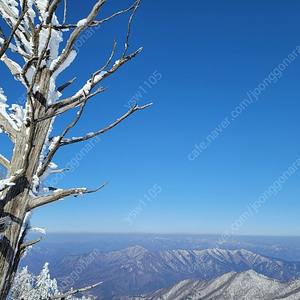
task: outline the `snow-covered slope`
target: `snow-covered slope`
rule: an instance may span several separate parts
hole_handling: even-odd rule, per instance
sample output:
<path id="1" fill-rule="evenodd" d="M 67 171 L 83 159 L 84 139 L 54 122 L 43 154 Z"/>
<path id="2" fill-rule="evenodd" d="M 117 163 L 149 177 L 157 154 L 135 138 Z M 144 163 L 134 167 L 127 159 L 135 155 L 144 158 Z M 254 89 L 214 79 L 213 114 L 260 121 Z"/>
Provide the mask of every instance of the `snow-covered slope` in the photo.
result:
<path id="1" fill-rule="evenodd" d="M 277 299 L 296 300 L 300 299 L 300 281 L 298 280 L 287 282 L 282 282 L 272 279 L 270 279 L 251 270 L 250 270 L 239 273 L 231 272 L 223 275 L 217 278 L 208 281 L 188 279 L 182 281 L 168 289 L 162 289 L 150 294 L 139 297 L 127 297 L 121 299 L 134 300 L 158 300 L 195 300 L 222 299 L 239 300 L 243 299 L 256 300 L 273 300 Z"/>

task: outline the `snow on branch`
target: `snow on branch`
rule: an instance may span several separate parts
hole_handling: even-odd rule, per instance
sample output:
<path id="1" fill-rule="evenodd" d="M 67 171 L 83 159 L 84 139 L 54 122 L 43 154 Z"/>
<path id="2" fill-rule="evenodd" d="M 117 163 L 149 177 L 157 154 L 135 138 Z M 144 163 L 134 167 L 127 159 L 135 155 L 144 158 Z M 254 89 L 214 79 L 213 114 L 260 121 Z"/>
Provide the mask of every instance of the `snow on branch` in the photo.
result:
<path id="1" fill-rule="evenodd" d="M 10 9 L 7 1 L 0 1 L 2 2 L 0 10 L 0 14 L 8 23 L 8 19 L 12 25 L 13 23 L 14 25 L 10 35 L 8 39 L 7 39 L 3 36 L 5 40 L 4 41 L 2 46 L 0 50 L 0 59 L 6 51 L 8 49 L 16 31 L 19 27 L 24 18 L 25 15 L 28 9 L 27 5 L 25 5 L 27 0 L 23 0 L 22 3 L 23 10 L 16 22 L 14 22 L 15 19 L 18 12 L 18 11 L 15 7 L 9 6 L 12 8 Z M 12 13 L 11 9 L 13 9 L 15 13 Z M 12 22 L 11 18 L 12 19 L 14 20 Z M 15 1 L 15 5 L 17 4 Z"/>
<path id="2" fill-rule="evenodd" d="M 5 96 L 2 88 L 0 88 L 0 127 L 10 138 L 14 143 L 17 133 L 18 129 L 19 129 L 16 124 L 6 111 L 6 109 L 8 106 L 6 103 L 7 99 L 6 96 Z"/>
<path id="3" fill-rule="evenodd" d="M 18 80 L 22 72 L 22 68 L 14 61 L 8 58 L 6 54 L 4 53 L 1 59 L 6 65 L 14 77 Z"/>
<path id="4" fill-rule="evenodd" d="M 9 187 L 13 185 L 14 185 L 16 184 L 12 181 L 16 178 L 14 176 L 10 176 L 12 177 L 6 179 L 0 180 L 0 192 L 4 191 L 7 187 Z"/>
<path id="5" fill-rule="evenodd" d="M 17 80 L 19 80 L 25 87 L 29 88 L 28 92 L 32 92 L 38 73 L 40 68 L 46 65 L 48 67 L 56 60 L 59 54 L 59 45 L 63 40 L 63 35 L 61 31 L 52 27 L 59 24 L 55 12 L 61 0 L 48 1 L 34 0 L 28 1 L 24 0 L 21 5 L 22 11 L 18 19 L 18 1 L 5 0 L 0 2 L 0 14 L 12 30 L 10 37 L 7 40 L 1 28 L 0 29 L 0 34 L 4 37 L 0 39 L 2 46 L 0 50 L 0 56 Z M 15 62 L 8 59 L 4 54 L 8 48 L 19 54 L 25 59 L 25 63 L 22 68 Z M 70 64 L 76 55 L 72 55 L 67 62 Z M 50 89 L 55 90 L 54 82 L 50 82 Z M 49 95 L 58 98 L 60 94 L 56 95 L 54 92 Z M 40 23 L 35 19 L 37 10 Z M 15 45 L 11 43 L 14 37 Z M 65 64 L 64 68 L 69 66 Z M 18 76 L 22 73 L 22 77 Z"/>
<path id="6" fill-rule="evenodd" d="M 21 169 L 17 171 L 15 175 L 11 176 L 8 178 L 0 180 L 0 192 L 4 191 L 7 188 L 11 186 L 15 185 L 15 182 L 19 176 L 23 174 L 21 174 L 23 170 L 24 169 Z"/>
<path id="7" fill-rule="evenodd" d="M 29 207 L 28 210 L 31 210 L 44 205 L 52 203 L 67 197 L 72 196 L 76 196 L 91 193 L 93 193 L 103 188 L 108 182 L 105 182 L 104 184 L 93 190 L 89 190 L 86 188 L 74 188 L 66 190 L 57 190 L 54 192 L 50 194 L 43 195 L 36 197 L 32 197 L 29 203 Z"/>
<path id="8" fill-rule="evenodd" d="M 51 4 L 48 11 L 48 15 L 45 16 L 47 16 L 46 23 L 46 24 L 50 24 L 53 20 L 53 16 L 55 15 L 55 12 L 58 6 L 61 1 L 62 0 L 54 0 Z M 49 0 L 48 0 L 48 6 L 50 2 Z M 37 1 L 40 2 L 42 1 Z"/>
<path id="9" fill-rule="evenodd" d="M 69 57 L 70 54 L 73 50 L 74 52 L 73 47 L 76 41 L 80 35 L 94 20 L 102 6 L 105 2 L 105 0 L 99 0 L 94 6 L 89 14 L 86 19 L 86 21 L 82 26 L 76 27 L 76 28 L 72 33 L 69 38 L 65 47 L 60 56 L 54 61 L 52 63 L 50 67 L 52 74 L 56 72 L 65 62 Z"/>
<path id="10" fill-rule="evenodd" d="M 122 58 L 124 57 L 128 47 L 128 41 L 130 29 L 130 25 L 135 12 L 139 6 L 140 0 L 137 1 L 131 6 L 128 9 L 122 10 L 100 21 L 95 21 L 95 19 L 105 1 L 106 0 L 99 0 L 94 6 L 89 14 L 86 18 L 79 21 L 74 27 L 76 28 L 70 36 L 68 40 L 64 50 L 63 50 L 61 55 L 51 63 L 50 69 L 53 75 L 55 73 L 55 77 L 65 68 L 65 64 L 68 66 L 73 59 L 72 54 L 74 52 L 73 47 L 76 41 L 79 37 L 83 31 L 89 27 L 97 26 L 113 18 L 118 15 L 123 14 L 133 9 L 134 10 L 129 20 L 128 25 L 128 29 L 125 49 Z M 64 25 L 60 26 L 61 25 L 55 26 L 54 24 L 53 28 L 61 30 L 64 28 L 68 28 Z"/>
<path id="11" fill-rule="evenodd" d="M 103 80 L 115 72 L 123 65 L 134 57 L 143 50 L 140 47 L 138 50 L 131 54 L 116 61 L 114 65 L 107 71 L 103 71 L 104 67 L 92 74 L 92 76 L 80 90 L 76 94 L 69 98 L 58 101 L 50 105 L 49 108 L 52 108 L 58 111 L 63 108 L 67 108 L 64 112 L 75 107 L 79 104 L 86 99 L 89 99 L 99 93 L 103 91 L 103 88 L 101 87 L 95 92 L 91 94 L 91 92 L 95 86 L 99 84 Z M 114 42 L 114 47 L 113 52 L 109 59 L 109 63 L 112 58 L 116 44 Z M 105 66 L 107 66 L 107 62 L 106 64 Z"/>
<path id="12" fill-rule="evenodd" d="M 4 114 L 3 111 L 1 109 L 1 103 L 0 105 L 0 125 L 1 131 L 3 131 L 8 135 L 10 139 L 14 142 L 17 134 L 17 131 L 12 124 L 10 120 L 7 116 L 7 115 L 6 111 Z"/>

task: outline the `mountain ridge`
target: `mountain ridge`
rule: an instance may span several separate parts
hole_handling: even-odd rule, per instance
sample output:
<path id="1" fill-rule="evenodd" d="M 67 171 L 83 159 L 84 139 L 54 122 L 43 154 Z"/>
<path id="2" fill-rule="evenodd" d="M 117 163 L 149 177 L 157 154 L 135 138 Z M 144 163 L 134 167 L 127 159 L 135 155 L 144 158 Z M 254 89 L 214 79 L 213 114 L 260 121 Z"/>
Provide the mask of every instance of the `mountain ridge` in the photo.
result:
<path id="1" fill-rule="evenodd" d="M 196 279 L 209 280 L 232 271 L 237 272 L 245 271 L 251 269 L 268 277 L 285 281 L 296 278 L 300 273 L 300 262 L 291 262 L 280 259 L 265 256 L 246 250 L 227 250 L 218 248 L 201 250 L 163 250 L 153 251 L 137 245 L 117 251 L 107 252 L 102 252 L 96 251 L 79 255 L 68 255 L 59 260 L 51 266 L 49 264 L 50 274 L 57 279 L 60 287 L 66 289 L 72 286 L 76 288 L 92 284 L 99 281 L 105 282 L 94 290 L 94 294 L 100 297 L 98 299 L 111 299 L 116 295 L 122 296 L 129 295 L 138 295 L 147 293 L 173 285 L 185 279 Z M 34 251 L 32 254 L 28 253 L 27 257 L 35 258 Z"/>
<path id="2" fill-rule="evenodd" d="M 130 296 L 119 298 L 122 300 L 158 300 L 156 299 L 165 300 L 214 300 L 223 300 L 227 299 L 234 300 L 246 299 L 257 300 L 273 300 L 277 299 L 296 300 L 300 299 L 300 280 L 296 280 L 291 282 L 281 282 L 277 280 L 271 279 L 252 270 L 249 270 L 238 273 L 234 272 L 230 272 L 210 280 L 188 279 L 182 281 L 169 288 L 160 289 L 152 293 L 131 297 Z"/>

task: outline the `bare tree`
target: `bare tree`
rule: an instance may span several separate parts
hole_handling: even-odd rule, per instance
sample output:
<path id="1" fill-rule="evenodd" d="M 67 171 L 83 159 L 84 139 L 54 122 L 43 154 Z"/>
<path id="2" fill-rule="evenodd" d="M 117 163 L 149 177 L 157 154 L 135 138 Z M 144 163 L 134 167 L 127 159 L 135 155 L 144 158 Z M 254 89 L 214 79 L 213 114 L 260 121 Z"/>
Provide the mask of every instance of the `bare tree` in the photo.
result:
<path id="1" fill-rule="evenodd" d="M 53 157 L 61 147 L 90 139 L 110 130 L 136 111 L 143 109 L 151 104 L 141 107 L 135 105 L 119 118 L 106 127 L 86 136 L 78 138 L 67 138 L 68 131 L 74 127 L 80 118 L 88 100 L 105 90 L 100 84 L 104 79 L 112 74 L 141 51 L 141 48 L 128 54 L 130 28 L 133 17 L 141 1 L 138 0 L 129 7 L 98 20 L 99 12 L 106 1 L 102 0 L 96 1 L 86 18 L 81 20 L 76 24 L 66 24 L 67 8 L 67 0 L 0 0 L 0 14 L 6 27 L 0 26 L 0 56 L 1 60 L 11 72 L 15 79 L 25 87 L 26 95 L 26 102 L 24 107 L 17 103 L 13 104 L 10 109 L 12 113 L 7 112 L 6 96 L 0 87 L 0 128 L 9 138 L 13 144 L 14 148 L 10 158 L 0 154 L 0 163 L 6 170 L 6 177 L 0 181 L 0 230 L 2 236 L 0 244 L 0 299 L 6 299 L 14 278 L 17 267 L 26 247 L 34 244 L 41 239 L 25 242 L 25 237 L 30 227 L 28 220 L 31 211 L 36 208 L 59 200 L 67 197 L 94 192 L 102 188 L 105 184 L 93 190 L 89 190 L 85 188 L 71 188 L 66 190 L 51 188 L 44 188 L 42 181 L 52 172 L 57 172 L 65 170 L 52 170 L 57 167 L 52 162 Z M 56 79 L 60 73 L 72 63 L 76 56 L 74 45 L 84 31 L 91 27 L 96 27 L 121 14 L 128 14 L 127 33 L 125 37 L 125 46 L 117 60 L 112 61 L 116 50 L 116 41 L 114 41 L 111 52 L 105 64 L 96 70 L 82 87 L 73 95 L 63 98 L 62 91 L 73 83 L 75 79 L 71 79 L 61 86 L 56 88 Z M 74 108 L 79 110 L 72 123 L 65 127 L 59 136 L 51 137 L 52 126 L 56 116 L 61 115 Z M 56 15 L 58 10 L 62 10 L 63 20 L 59 21 Z M 67 34 L 67 40 L 63 42 L 64 34 Z"/>

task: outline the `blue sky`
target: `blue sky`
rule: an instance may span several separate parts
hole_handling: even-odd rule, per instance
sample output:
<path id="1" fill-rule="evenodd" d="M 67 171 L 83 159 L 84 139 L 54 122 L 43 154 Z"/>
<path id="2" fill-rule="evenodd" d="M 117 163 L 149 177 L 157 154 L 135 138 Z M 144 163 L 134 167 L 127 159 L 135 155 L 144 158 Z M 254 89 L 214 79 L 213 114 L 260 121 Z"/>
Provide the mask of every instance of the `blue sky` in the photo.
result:
<path id="1" fill-rule="evenodd" d="M 187 2 L 143 0 L 132 24 L 130 47 L 132 51 L 143 45 L 143 51 L 104 83 L 110 88 L 90 101 L 81 120 L 72 133 L 75 137 L 105 127 L 124 113 L 135 98 L 140 106 L 153 101 L 153 106 L 136 113 L 92 145 L 87 142 L 62 148 L 53 161 L 61 167 L 72 166 L 71 171 L 64 174 L 62 179 L 54 181 L 57 187 L 87 187 L 92 189 L 109 179 L 109 184 L 97 193 L 69 199 L 35 210 L 31 225 L 45 227 L 50 232 L 123 232 L 219 234 L 236 235 L 299 235 L 300 229 L 300 167 L 296 160 L 300 158 L 299 127 L 300 59 L 299 18 L 300 3 L 296 1 L 229 1 L 204 0 Z M 78 59 L 58 79 L 60 84 L 76 75 L 77 79 L 64 95 L 70 95 L 83 84 L 93 71 L 105 62 L 110 52 L 114 35 L 118 43 L 117 55 L 121 53 L 126 32 L 126 18 L 122 17 L 102 26 L 78 48 Z M 117 1 L 113 7 L 108 0 L 100 15 L 104 17 L 114 9 L 128 6 L 130 1 Z M 69 9 L 69 22 L 84 18 L 88 8 Z M 74 114 L 68 114 L 65 119 L 58 118 L 53 132 L 58 134 Z M 194 150 L 203 142 L 207 145 L 196 158 Z M 8 82 L 7 94 L 16 97 L 12 90 L 13 84 Z M 214 139 L 207 144 L 207 138 L 217 128 Z M 81 1 L 73 0 L 71 5 L 80 6 Z M 256 100 L 253 96 L 254 90 L 259 94 Z M 255 100 L 249 104 L 249 94 Z M 91 149 L 87 154 L 83 149 Z"/>

